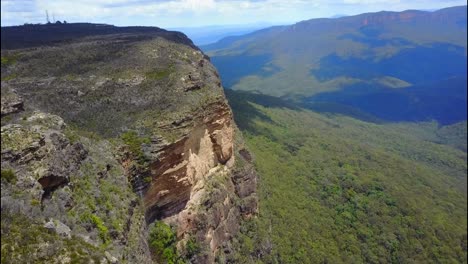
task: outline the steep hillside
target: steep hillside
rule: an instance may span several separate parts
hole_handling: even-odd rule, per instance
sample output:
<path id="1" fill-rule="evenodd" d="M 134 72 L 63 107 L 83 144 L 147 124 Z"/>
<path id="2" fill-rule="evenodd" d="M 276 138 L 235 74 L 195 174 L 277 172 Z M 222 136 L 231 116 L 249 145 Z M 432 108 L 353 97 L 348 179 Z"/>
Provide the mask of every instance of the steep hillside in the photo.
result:
<path id="1" fill-rule="evenodd" d="M 295 99 L 299 101 L 329 102 L 353 107 L 385 120 L 424 121 L 433 119 L 445 124 L 466 120 L 466 111 L 459 110 L 467 103 L 466 96 L 461 97 L 456 93 L 460 90 L 466 90 L 467 55 L 467 7 L 463 6 L 444 9 L 433 12 L 410 10 L 402 12 L 377 12 L 333 19 L 314 19 L 300 22 L 290 26 L 273 27 L 243 36 L 227 38 L 216 43 L 202 47 L 212 59 L 214 64 L 220 72 L 224 85 L 235 90 L 255 91 L 264 94 Z M 380 97 L 392 97 L 392 109 L 404 109 L 408 114 L 400 112 L 390 117 L 379 108 Z M 433 97 L 425 95 L 425 90 L 420 87 L 429 87 L 437 93 L 437 98 L 444 102 L 440 104 Z M 365 104 L 370 101 L 378 101 L 375 107 Z M 453 79 L 466 80 L 462 82 L 452 82 Z"/>
<path id="2" fill-rule="evenodd" d="M 467 263 L 467 183 L 466 122 L 440 128 L 436 123 L 406 123 L 378 124 L 362 121 L 342 115 L 322 114 L 297 107 L 274 97 L 235 91 L 226 91 L 236 119 L 255 158 L 259 176 L 259 217 L 243 225 L 242 248 L 236 259 L 238 263 Z"/>
<path id="3" fill-rule="evenodd" d="M 1 200 L 2 263 L 123 263 L 180 262 L 211 263 L 228 255 L 235 250 L 233 243 L 242 220 L 256 214 L 256 175 L 235 125 L 216 70 L 205 55 L 183 34 L 156 28 L 120 28 L 107 25 L 69 24 L 2 28 L 1 108 L 2 122 L 2 161 Z"/>

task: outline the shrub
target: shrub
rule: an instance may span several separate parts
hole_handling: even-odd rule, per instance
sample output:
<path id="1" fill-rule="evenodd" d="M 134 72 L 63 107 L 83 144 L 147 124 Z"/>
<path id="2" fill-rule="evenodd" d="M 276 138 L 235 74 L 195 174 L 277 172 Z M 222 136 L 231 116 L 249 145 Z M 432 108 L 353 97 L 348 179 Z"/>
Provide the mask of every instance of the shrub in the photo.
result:
<path id="1" fill-rule="evenodd" d="M 93 214 L 89 217 L 92 222 L 96 227 L 98 229 L 99 235 L 99 236 L 105 245 L 106 244 L 109 242 L 109 234 L 108 229 L 104 224 L 101 218 L 100 217 Z"/>
<path id="2" fill-rule="evenodd" d="M 139 161 L 143 162 L 145 158 L 144 157 L 143 150 L 142 152 L 141 145 L 144 143 L 150 143 L 150 139 L 149 138 L 145 138 L 139 137 L 137 133 L 134 131 L 130 131 L 123 133 L 121 136 L 121 138 L 126 145 L 128 146 L 130 151 L 136 156 Z"/>
<path id="3" fill-rule="evenodd" d="M 198 253 L 200 252 L 200 248 L 198 244 L 196 243 L 195 239 L 191 237 L 187 242 L 186 245 L 186 252 L 188 258 L 190 258 L 194 256 Z"/>
<path id="4" fill-rule="evenodd" d="M 15 184 L 17 180 L 16 176 L 13 170 L 11 169 L 7 169 L 5 170 L 1 170 L 1 180 L 10 183 Z"/>
<path id="5" fill-rule="evenodd" d="M 143 179 L 145 183 L 151 183 L 152 182 L 152 178 L 153 177 L 150 176 L 146 177 Z"/>
<path id="6" fill-rule="evenodd" d="M 6 76 L 1 78 L 2 81 L 7 81 L 12 80 L 18 77 L 18 75 L 14 73 L 10 74 Z"/>
<path id="7" fill-rule="evenodd" d="M 145 73 L 146 78 L 152 80 L 161 80 L 165 78 L 169 77 L 170 74 L 174 72 L 174 68 L 171 64 L 171 66 L 165 69 L 160 69 Z"/>
<path id="8" fill-rule="evenodd" d="M 19 57 L 19 54 L 17 53 L 15 54 L 3 56 L 1 58 L 1 65 L 4 66 L 12 65 L 16 63 Z"/>
<path id="9" fill-rule="evenodd" d="M 150 230 L 149 235 L 149 239 L 148 241 L 151 249 L 154 254 L 159 262 L 170 263 L 168 264 L 176 263 L 177 259 L 176 250 L 176 236 L 174 230 L 169 226 L 161 221 L 157 221 L 154 225 Z"/>
<path id="10" fill-rule="evenodd" d="M 41 201 L 36 199 L 32 199 L 30 203 L 32 206 L 39 206 L 41 203 Z"/>

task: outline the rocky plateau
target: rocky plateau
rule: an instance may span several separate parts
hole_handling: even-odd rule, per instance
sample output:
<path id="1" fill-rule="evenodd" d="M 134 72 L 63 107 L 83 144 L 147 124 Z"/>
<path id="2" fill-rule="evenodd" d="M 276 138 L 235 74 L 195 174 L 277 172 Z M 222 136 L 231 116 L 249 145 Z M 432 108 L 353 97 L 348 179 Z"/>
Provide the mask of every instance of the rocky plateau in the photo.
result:
<path id="1" fill-rule="evenodd" d="M 118 27 L 89 24 L 69 24 L 11 27 L 2 28 L 1 107 L 1 165 L 2 263 L 154 263 L 160 260 L 148 240 L 150 227 L 161 221 L 173 229 L 176 237 L 177 254 L 188 263 L 225 263 L 236 249 L 234 243 L 242 222 L 257 215 L 256 175 L 251 157 L 233 120 L 232 112 L 225 97 L 218 74 L 208 58 L 182 33 L 147 27 Z M 196 244 L 197 251 L 188 253 L 189 243 Z"/>

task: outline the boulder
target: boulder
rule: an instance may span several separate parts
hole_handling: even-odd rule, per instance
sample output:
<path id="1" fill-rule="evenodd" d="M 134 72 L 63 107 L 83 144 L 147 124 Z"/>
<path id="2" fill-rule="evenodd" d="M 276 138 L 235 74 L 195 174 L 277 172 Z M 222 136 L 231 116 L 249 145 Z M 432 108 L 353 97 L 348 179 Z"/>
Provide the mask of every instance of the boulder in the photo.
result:
<path id="1" fill-rule="evenodd" d="M 44 227 L 50 230 L 55 232 L 59 235 L 66 238 L 71 238 L 71 229 L 66 225 L 60 221 L 59 220 L 51 219 L 46 223 L 45 222 Z"/>

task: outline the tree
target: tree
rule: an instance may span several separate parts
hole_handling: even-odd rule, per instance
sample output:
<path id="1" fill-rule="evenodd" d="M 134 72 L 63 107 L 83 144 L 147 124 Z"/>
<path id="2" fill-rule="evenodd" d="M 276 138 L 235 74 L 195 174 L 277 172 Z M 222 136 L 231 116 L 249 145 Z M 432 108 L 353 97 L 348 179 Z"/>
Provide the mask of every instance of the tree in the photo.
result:
<path id="1" fill-rule="evenodd" d="M 154 225 L 150 230 L 149 235 L 149 242 L 151 249 L 154 253 L 160 262 L 175 263 L 177 259 L 176 248 L 176 237 L 175 233 L 170 226 L 161 221 L 157 221 Z"/>

